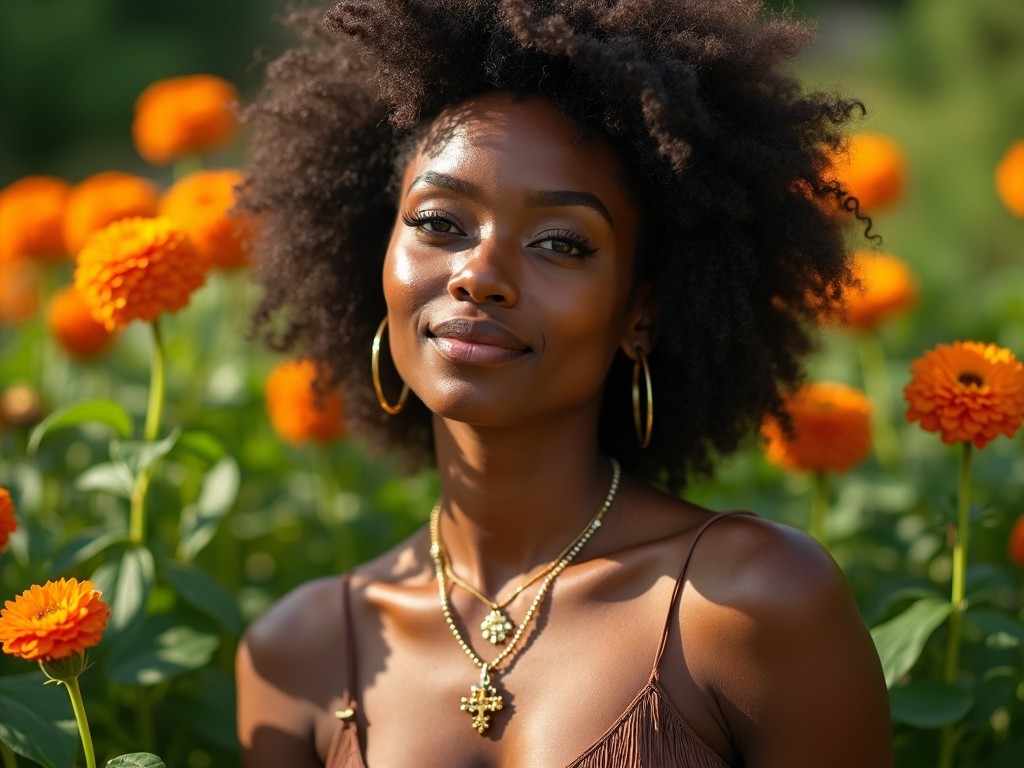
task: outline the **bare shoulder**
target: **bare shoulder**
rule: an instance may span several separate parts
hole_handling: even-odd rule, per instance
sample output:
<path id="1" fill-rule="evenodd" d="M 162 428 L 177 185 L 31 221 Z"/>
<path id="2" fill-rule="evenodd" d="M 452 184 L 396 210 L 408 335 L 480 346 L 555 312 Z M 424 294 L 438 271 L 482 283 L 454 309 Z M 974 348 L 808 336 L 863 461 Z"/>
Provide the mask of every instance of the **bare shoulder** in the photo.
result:
<path id="1" fill-rule="evenodd" d="M 891 734 L 886 690 L 875 648 L 840 568 L 820 544 L 801 531 L 745 514 L 718 521 L 706 530 L 695 549 L 687 573 L 680 608 L 680 628 L 691 674 L 705 691 L 746 765 L 835 766 L 891 765 Z"/>
<path id="2" fill-rule="evenodd" d="M 341 626 L 342 577 L 331 576 L 314 580 L 297 586 L 274 603 L 250 624 L 245 633 L 245 642 L 254 658 L 279 661 L 302 657 L 330 640 L 336 647 Z"/>

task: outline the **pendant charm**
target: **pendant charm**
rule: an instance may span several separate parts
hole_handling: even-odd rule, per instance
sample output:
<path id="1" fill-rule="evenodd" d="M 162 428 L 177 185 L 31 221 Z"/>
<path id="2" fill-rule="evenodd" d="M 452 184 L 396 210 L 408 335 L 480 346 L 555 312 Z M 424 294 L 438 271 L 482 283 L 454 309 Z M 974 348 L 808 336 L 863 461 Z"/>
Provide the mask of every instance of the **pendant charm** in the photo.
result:
<path id="1" fill-rule="evenodd" d="M 491 685 L 487 666 L 482 667 L 480 684 L 471 686 L 469 697 L 461 697 L 460 710 L 468 713 L 473 716 L 472 725 L 479 734 L 483 734 L 490 726 L 491 717 L 489 713 L 498 711 L 503 708 L 503 699 Z"/>
<path id="2" fill-rule="evenodd" d="M 483 637 L 491 643 L 496 645 L 504 643 L 508 633 L 512 631 L 513 627 L 512 623 L 499 609 L 495 608 L 487 615 L 480 625 Z"/>

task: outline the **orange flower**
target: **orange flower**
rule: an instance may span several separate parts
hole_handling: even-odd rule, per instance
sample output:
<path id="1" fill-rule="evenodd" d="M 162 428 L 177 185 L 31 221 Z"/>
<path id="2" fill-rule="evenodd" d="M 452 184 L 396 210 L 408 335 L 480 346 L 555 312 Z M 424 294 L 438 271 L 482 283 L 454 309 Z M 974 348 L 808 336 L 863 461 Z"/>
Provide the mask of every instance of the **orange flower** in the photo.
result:
<path id="1" fill-rule="evenodd" d="M 854 254 L 852 269 L 860 284 L 844 289 L 840 320 L 851 327 L 863 330 L 873 329 L 889 318 L 906 311 L 915 306 L 918 295 L 918 284 L 916 278 L 904 261 L 890 254 L 859 251 Z"/>
<path id="2" fill-rule="evenodd" d="M 1024 218 L 1024 140 L 1020 140 L 1011 145 L 996 167 L 995 182 L 998 195 L 1012 214 L 1019 218 Z"/>
<path id="3" fill-rule="evenodd" d="M 137 150 L 142 157 L 154 165 L 166 165 L 181 156 L 199 152 L 230 142 L 237 134 L 237 119 L 232 107 L 238 102 L 238 94 L 234 86 L 219 77 L 208 75 L 194 75 L 156 81 L 146 88 L 136 101 L 132 132 Z"/>
<path id="4" fill-rule="evenodd" d="M 0 258 L 0 325 L 7 323 L 14 324 L 24 322 L 34 315 L 38 307 L 38 296 L 39 290 L 37 269 L 35 264 L 25 257 L 15 257 L 10 259 Z"/>
<path id="5" fill-rule="evenodd" d="M 839 383 L 810 383 L 799 388 L 785 400 L 784 409 L 790 416 L 794 433 L 793 440 L 786 436 L 780 423 L 774 418 L 766 419 L 761 432 L 767 440 L 766 457 L 774 464 L 789 469 L 818 472 L 830 471 L 845 472 L 867 457 L 871 449 L 870 420 L 870 405 L 867 397 L 857 389 Z"/>
<path id="6" fill-rule="evenodd" d="M 147 217 L 156 215 L 159 195 L 157 185 L 142 177 L 117 171 L 108 171 L 94 175 L 72 188 L 64 221 L 64 236 L 69 252 L 73 255 L 78 253 L 90 235 L 118 219 L 137 216 Z"/>
<path id="7" fill-rule="evenodd" d="M 0 485 L 0 554 L 4 551 L 7 545 L 9 539 L 9 535 L 17 528 L 13 503 L 9 491 Z"/>
<path id="8" fill-rule="evenodd" d="M 80 359 L 87 359 L 97 356 L 108 347 L 113 338 L 113 333 L 94 318 L 89 307 L 82 298 L 74 286 L 69 286 L 54 296 L 50 303 L 48 319 L 50 329 L 57 341 L 69 354 Z"/>
<path id="9" fill-rule="evenodd" d="M 109 330 L 122 328 L 136 318 L 152 323 L 164 311 L 176 311 L 187 305 L 191 293 L 203 284 L 208 267 L 184 232 L 166 217 L 121 219 L 92 235 L 78 255 L 74 285 L 90 308 L 94 317 Z"/>
<path id="10" fill-rule="evenodd" d="M 1024 569 L 1024 515 L 1020 515 L 1011 529 L 1008 541 L 1008 555 L 1013 562 Z"/>
<path id="11" fill-rule="evenodd" d="M 850 194 L 857 198 L 861 209 L 869 214 L 897 202 L 902 193 L 905 173 L 905 163 L 901 149 L 895 141 L 883 135 L 875 133 L 858 133 L 851 136 L 847 151 L 832 157 L 832 169 L 834 176 L 842 182 Z"/>
<path id="12" fill-rule="evenodd" d="M 1024 368 L 1009 350 L 990 344 L 970 341 L 938 346 L 912 362 L 912 378 L 902 391 L 909 406 L 906 417 L 909 422 L 918 421 L 924 430 L 941 433 L 943 442 L 948 444 L 971 441 L 980 449 L 1001 433 L 1011 438 L 1024 420 Z"/>
<path id="13" fill-rule="evenodd" d="M 67 252 L 62 235 L 62 226 L 70 185 L 58 178 L 47 176 L 28 176 L 10 185 L 0 192 L 0 261 L 18 257 L 30 257 L 42 260 L 52 260 L 64 258 Z"/>
<path id="14" fill-rule="evenodd" d="M 40 661 L 65 658 L 74 654 L 81 653 L 99 642 L 109 616 L 109 610 L 90 581 L 66 580 L 62 578 L 56 582 L 47 582 L 44 586 L 34 585 L 12 601 L 6 601 L 4 609 L 0 613 L 0 638 L 4 652 L 31 661 Z"/>
<path id="15" fill-rule="evenodd" d="M 275 367 L 268 378 L 266 386 L 266 398 L 268 413 L 272 427 L 281 438 L 289 443 L 298 444 L 309 441 L 326 444 L 343 435 L 345 431 L 342 402 L 339 393 L 325 393 L 322 397 L 318 397 L 312 386 L 317 372 L 316 366 L 311 360 L 284 362 Z"/>
<path id="16" fill-rule="evenodd" d="M 38 423 L 47 415 L 45 404 L 37 390 L 27 383 L 15 383 L 0 392 L 0 420 L 10 425 L 18 427 L 31 427 Z"/>
<path id="17" fill-rule="evenodd" d="M 236 203 L 235 187 L 244 180 L 239 170 L 200 170 L 182 179 L 172 186 L 160 201 L 160 213 L 176 221 L 187 233 L 203 256 L 214 266 L 229 269 L 244 266 L 248 260 L 247 246 L 249 227 L 246 219 L 228 214 Z"/>

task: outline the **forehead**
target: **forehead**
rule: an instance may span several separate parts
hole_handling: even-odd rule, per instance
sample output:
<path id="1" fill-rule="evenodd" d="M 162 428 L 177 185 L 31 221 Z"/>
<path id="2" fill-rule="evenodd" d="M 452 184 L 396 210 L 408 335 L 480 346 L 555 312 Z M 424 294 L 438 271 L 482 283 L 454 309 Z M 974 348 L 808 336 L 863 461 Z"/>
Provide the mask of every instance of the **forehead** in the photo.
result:
<path id="1" fill-rule="evenodd" d="M 492 180 L 523 187 L 550 189 L 582 189 L 615 198 L 606 202 L 625 204 L 624 176 L 621 163 L 609 140 L 601 134 L 586 135 L 551 102 L 539 97 L 516 98 L 504 91 L 475 97 L 445 111 L 431 124 L 406 167 L 404 187 L 425 170 L 454 174 L 486 169 Z"/>

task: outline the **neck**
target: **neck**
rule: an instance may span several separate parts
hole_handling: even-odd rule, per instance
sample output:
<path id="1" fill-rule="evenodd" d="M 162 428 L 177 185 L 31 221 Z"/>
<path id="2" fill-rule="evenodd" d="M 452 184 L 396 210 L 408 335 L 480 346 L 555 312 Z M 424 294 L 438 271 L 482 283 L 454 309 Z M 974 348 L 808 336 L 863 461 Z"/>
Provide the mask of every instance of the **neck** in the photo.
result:
<path id="1" fill-rule="evenodd" d="M 595 434 L 581 442 L 579 429 L 498 429 L 480 428 L 436 419 L 435 437 L 442 492 L 440 533 L 450 561 L 458 574 L 494 598 L 510 583 L 519 582 L 554 559 L 588 524 L 607 498 L 612 476 L 610 462 L 599 453 Z"/>

